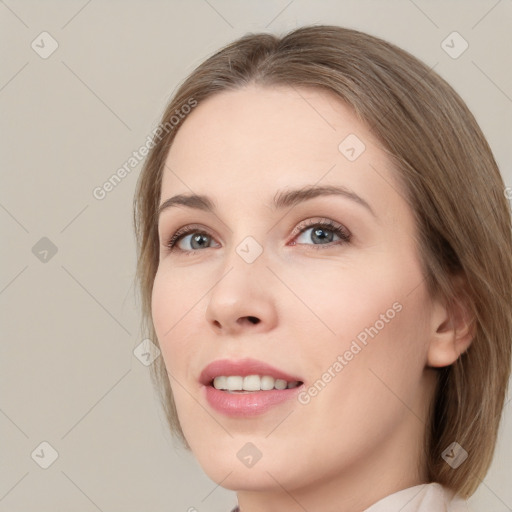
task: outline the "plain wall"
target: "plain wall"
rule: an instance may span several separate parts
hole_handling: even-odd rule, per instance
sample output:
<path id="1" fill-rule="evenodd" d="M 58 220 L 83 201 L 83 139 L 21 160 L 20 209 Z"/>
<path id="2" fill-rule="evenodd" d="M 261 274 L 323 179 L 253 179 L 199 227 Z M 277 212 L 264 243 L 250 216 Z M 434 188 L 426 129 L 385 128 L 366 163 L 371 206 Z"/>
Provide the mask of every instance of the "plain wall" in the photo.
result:
<path id="1" fill-rule="evenodd" d="M 102 200 L 93 195 L 147 140 L 172 92 L 194 67 L 223 45 L 248 32 L 266 31 L 281 34 L 298 26 L 314 23 L 338 24 L 377 35 L 413 53 L 446 79 L 465 100 L 487 137 L 508 186 L 512 186 L 511 120 L 512 116 L 512 77 L 510 67 L 512 1 L 487 1 L 299 1 L 196 0 L 188 1 L 49 1 L 7 0 L 0 2 L 1 52 L 0 84 L 1 162 L 0 221 L 4 239 L 0 283 L 2 338 L 0 361 L 0 437 L 2 442 L 0 492 L 0 511 L 171 511 L 228 512 L 236 502 L 235 494 L 218 486 L 204 474 L 192 456 L 173 444 L 150 383 L 148 369 L 132 352 L 141 342 L 138 305 L 134 297 L 135 244 L 132 229 L 132 199 L 141 164 L 137 164 Z M 512 454 L 512 405 L 509 394 L 494 462 L 485 480 L 470 501 L 475 511 L 502 512 L 512 510 L 510 478 Z M 446 53 L 440 43 L 455 30 L 470 44 L 466 51 L 456 59 Z M 51 448 L 39 443 L 48 442 L 59 456 L 46 470 L 39 466 L 51 461 Z M 45 31 L 58 43 L 56 51 L 43 59 L 54 44 Z"/>

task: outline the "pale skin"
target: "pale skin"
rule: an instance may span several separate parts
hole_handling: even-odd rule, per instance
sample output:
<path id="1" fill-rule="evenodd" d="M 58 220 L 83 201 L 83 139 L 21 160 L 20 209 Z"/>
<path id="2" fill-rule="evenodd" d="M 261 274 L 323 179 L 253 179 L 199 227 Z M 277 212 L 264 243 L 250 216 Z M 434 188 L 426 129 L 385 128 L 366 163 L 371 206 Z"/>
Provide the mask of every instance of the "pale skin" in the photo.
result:
<path id="1" fill-rule="evenodd" d="M 205 194 L 218 206 L 215 214 L 182 206 L 165 209 L 159 218 L 160 260 L 152 295 L 153 319 L 172 387 L 182 428 L 193 453 L 208 476 L 225 488 L 236 490 L 241 512 L 292 512 L 305 510 L 359 512 L 391 493 L 428 481 L 420 456 L 429 401 L 435 385 L 435 367 L 451 365 L 470 343 L 466 312 L 449 311 L 442 301 L 428 297 L 414 235 L 416 229 L 412 213 L 390 165 L 374 136 L 338 98 L 315 89 L 253 86 L 214 95 L 194 109 L 180 127 L 168 156 L 162 182 L 160 203 L 177 194 Z M 302 378 L 307 387 L 313 385 L 347 349 L 360 332 L 372 325 L 397 302 L 403 307 L 379 332 L 306 406 L 293 399 L 253 418 L 233 418 L 214 411 L 204 399 L 198 377 L 205 365 L 219 358 L 256 358 Z M 343 185 L 364 199 L 375 213 L 345 196 L 322 195 L 276 212 L 270 207 L 276 193 L 308 185 Z M 182 237 L 173 253 L 165 245 L 178 228 L 198 223 L 196 231 L 207 233 L 202 246 L 192 245 L 190 233 Z M 329 243 L 323 243 L 313 236 L 314 222 L 331 221 L 349 231 L 351 240 L 340 244 L 340 237 L 326 226 Z M 355 134 L 367 147 L 355 161 L 349 160 L 337 147 L 348 134 Z M 264 250 L 250 265 L 236 251 L 237 246 L 250 235 Z M 253 467 L 245 467 L 236 454 L 249 441 L 263 454 Z"/>

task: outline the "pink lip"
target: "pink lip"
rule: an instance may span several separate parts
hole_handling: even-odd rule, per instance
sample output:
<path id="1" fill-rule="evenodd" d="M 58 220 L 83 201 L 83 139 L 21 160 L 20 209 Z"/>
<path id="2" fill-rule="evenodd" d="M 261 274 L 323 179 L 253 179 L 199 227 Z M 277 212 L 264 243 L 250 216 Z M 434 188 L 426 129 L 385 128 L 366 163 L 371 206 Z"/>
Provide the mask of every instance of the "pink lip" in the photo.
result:
<path id="1" fill-rule="evenodd" d="M 213 409 L 225 415 L 237 417 L 244 417 L 262 414 L 277 405 L 296 397 L 305 384 L 302 384 L 296 387 L 282 390 L 270 390 L 246 393 L 231 393 L 214 388 L 212 382 L 216 376 L 228 376 L 267 375 L 277 379 L 282 379 L 290 382 L 303 380 L 299 377 L 293 376 L 261 361 L 250 359 L 244 359 L 236 361 L 224 359 L 215 361 L 206 366 L 201 373 L 199 380 L 203 384 L 202 391 L 206 400 Z"/>

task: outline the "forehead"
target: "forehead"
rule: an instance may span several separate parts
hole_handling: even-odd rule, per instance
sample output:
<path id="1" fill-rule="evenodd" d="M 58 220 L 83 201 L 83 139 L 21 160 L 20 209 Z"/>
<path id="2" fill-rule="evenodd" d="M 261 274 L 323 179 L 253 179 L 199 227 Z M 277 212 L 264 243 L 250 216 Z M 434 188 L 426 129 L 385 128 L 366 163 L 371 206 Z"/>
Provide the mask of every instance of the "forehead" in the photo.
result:
<path id="1" fill-rule="evenodd" d="M 316 184 L 337 184 L 356 189 L 366 196 L 378 195 L 382 188 L 391 186 L 381 177 L 392 179 L 385 154 L 379 147 L 379 143 L 349 107 L 331 93 L 319 89 L 283 87 L 265 87 L 253 85 L 242 89 L 215 94 L 197 106 L 187 117 L 177 133 L 168 155 L 163 175 L 161 197 L 181 193 L 195 193 L 206 194 L 233 203 L 236 199 L 242 204 L 252 200 L 265 201 L 278 189 Z"/>

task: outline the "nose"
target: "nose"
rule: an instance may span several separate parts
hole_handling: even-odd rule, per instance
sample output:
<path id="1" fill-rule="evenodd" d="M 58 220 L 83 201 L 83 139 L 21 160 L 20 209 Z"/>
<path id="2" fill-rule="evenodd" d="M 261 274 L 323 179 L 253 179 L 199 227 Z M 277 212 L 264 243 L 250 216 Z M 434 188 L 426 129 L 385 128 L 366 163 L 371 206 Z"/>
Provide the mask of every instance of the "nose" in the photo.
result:
<path id="1" fill-rule="evenodd" d="M 270 330 L 275 326 L 277 319 L 273 289 L 270 283 L 273 276 L 261 258 L 249 264 L 236 254 L 234 258 L 230 258 L 230 265 L 216 283 L 211 290 L 205 315 L 208 324 L 217 334 L 236 335 L 251 333 L 260 333 Z"/>

